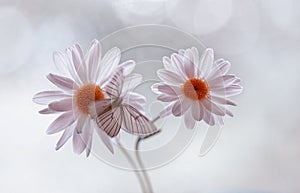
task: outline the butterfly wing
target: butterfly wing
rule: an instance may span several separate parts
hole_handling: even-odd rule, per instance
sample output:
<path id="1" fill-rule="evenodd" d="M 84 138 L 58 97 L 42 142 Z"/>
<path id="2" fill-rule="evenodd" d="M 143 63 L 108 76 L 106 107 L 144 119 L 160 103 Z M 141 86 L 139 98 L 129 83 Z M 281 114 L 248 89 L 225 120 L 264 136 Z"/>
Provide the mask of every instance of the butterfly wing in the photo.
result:
<path id="1" fill-rule="evenodd" d="M 118 68 L 112 76 L 108 82 L 104 87 L 105 92 L 108 94 L 110 98 L 119 98 L 121 94 L 123 87 L 124 80 L 123 79 L 123 72 L 122 68 Z"/>
<path id="2" fill-rule="evenodd" d="M 119 132 L 121 128 L 122 117 L 120 114 L 120 108 L 118 107 L 113 108 L 110 104 L 100 115 L 99 113 L 97 119 L 96 117 L 96 122 L 99 128 L 105 131 L 107 135 L 108 135 L 111 137 L 115 137 Z"/>
<path id="3" fill-rule="evenodd" d="M 157 131 L 157 127 L 145 116 L 139 111 L 132 106 L 127 104 L 123 104 L 125 105 L 122 105 L 120 109 L 121 109 L 122 123 L 122 128 L 129 133 L 133 134 L 144 135 L 150 134 L 155 132 Z"/>

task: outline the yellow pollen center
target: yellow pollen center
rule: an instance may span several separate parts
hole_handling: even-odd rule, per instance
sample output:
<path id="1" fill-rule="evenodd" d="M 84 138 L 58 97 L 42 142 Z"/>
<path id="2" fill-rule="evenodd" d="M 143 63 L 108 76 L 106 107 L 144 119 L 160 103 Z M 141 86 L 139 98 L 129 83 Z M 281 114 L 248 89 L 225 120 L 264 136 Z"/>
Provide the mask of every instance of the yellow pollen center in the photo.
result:
<path id="1" fill-rule="evenodd" d="M 75 100 L 77 105 L 78 111 L 84 114 L 88 115 L 89 113 L 89 105 L 93 102 L 98 101 L 104 99 L 104 95 L 101 88 L 98 86 L 94 84 L 90 83 L 83 86 L 78 89 L 75 96 Z"/>
<path id="2" fill-rule="evenodd" d="M 204 80 L 196 78 L 191 78 L 185 82 L 182 88 L 183 90 L 184 95 L 189 98 L 193 100 L 201 100 L 205 98 L 208 95 L 209 91 L 207 83 Z"/>

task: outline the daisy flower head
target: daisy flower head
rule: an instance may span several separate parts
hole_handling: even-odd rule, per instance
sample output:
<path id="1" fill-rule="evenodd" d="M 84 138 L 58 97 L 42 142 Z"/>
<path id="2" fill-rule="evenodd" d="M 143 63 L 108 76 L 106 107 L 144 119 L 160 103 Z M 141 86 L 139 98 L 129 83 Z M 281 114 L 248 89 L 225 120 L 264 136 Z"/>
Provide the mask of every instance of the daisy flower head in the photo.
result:
<path id="1" fill-rule="evenodd" d="M 158 96 L 158 100 L 170 103 L 161 111 L 160 116 L 163 117 L 172 114 L 175 116 L 184 116 L 184 122 L 187 128 L 194 128 L 196 121 L 200 121 L 202 120 L 211 126 L 216 125 L 223 125 L 224 123 L 223 119 L 225 115 L 233 116 L 232 112 L 228 110 L 228 106 L 236 106 L 236 104 L 227 98 L 239 94 L 242 92 L 242 87 L 239 85 L 240 79 L 232 74 L 227 74 L 230 68 L 230 63 L 223 59 L 214 60 L 214 53 L 212 49 L 208 48 L 199 56 L 198 50 L 194 47 L 191 48 L 184 50 L 182 49 L 168 57 L 164 57 L 163 60 L 164 69 L 160 69 L 158 72 L 158 76 L 163 82 L 152 85 L 152 89 Z"/>
<path id="2" fill-rule="evenodd" d="M 79 44 L 76 44 L 71 47 L 66 49 L 64 53 L 60 52 L 54 52 L 53 57 L 54 63 L 60 74 L 53 74 L 51 73 L 47 76 L 48 80 L 59 88 L 56 90 L 40 92 L 33 96 L 33 101 L 38 104 L 45 105 L 48 107 L 38 112 L 41 114 L 52 114 L 61 113 L 50 125 L 47 130 L 47 134 L 52 134 L 64 131 L 56 146 L 56 150 L 60 149 L 72 136 L 73 148 L 75 153 L 80 154 L 85 150 L 86 156 L 90 155 L 92 142 L 93 128 L 97 127 L 94 119 L 90 114 L 90 108 L 95 102 L 103 100 L 109 97 L 104 90 L 104 86 L 110 79 L 112 74 L 117 70 L 125 67 L 127 75 L 132 71 L 135 65 L 135 61 L 129 60 L 119 65 L 121 53 L 119 49 L 115 47 L 110 50 L 101 58 L 101 46 L 98 40 L 94 40 L 85 54 Z M 98 134 L 109 150 L 113 153 L 113 148 L 110 137 L 101 129 L 96 129 Z"/>

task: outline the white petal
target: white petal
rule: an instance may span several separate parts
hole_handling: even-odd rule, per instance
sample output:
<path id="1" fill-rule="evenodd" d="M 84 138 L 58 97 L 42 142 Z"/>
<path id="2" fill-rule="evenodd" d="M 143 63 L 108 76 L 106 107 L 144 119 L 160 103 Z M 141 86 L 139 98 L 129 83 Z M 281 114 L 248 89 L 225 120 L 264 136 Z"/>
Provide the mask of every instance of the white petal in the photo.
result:
<path id="1" fill-rule="evenodd" d="M 220 76 L 213 79 L 207 80 L 207 81 L 209 85 L 210 89 L 214 89 L 223 88 L 232 84 L 235 84 L 239 82 L 241 80 L 239 79 L 234 75 L 223 75 L 225 76 Z"/>
<path id="2" fill-rule="evenodd" d="M 70 97 L 72 96 L 61 91 L 43 91 L 38 93 L 33 96 L 33 102 L 43 105 L 47 105 L 52 102 L 57 100 L 61 100 L 61 99 Z"/>
<path id="3" fill-rule="evenodd" d="M 47 134 L 53 134 L 58 132 L 64 129 L 69 126 L 74 122 L 74 119 L 73 112 L 71 111 L 67 112 L 62 114 L 55 120 L 51 123 L 47 130 Z"/>
<path id="4" fill-rule="evenodd" d="M 68 98 L 58 101 L 53 102 L 48 105 L 49 109 L 60 112 L 67 111 L 68 111 L 72 110 L 73 100 L 72 98 Z"/>
<path id="5" fill-rule="evenodd" d="M 52 74 L 50 73 L 47 77 L 49 81 L 50 81 L 58 87 L 68 92 L 72 92 L 75 86 L 75 82 L 71 79 L 57 75 Z"/>

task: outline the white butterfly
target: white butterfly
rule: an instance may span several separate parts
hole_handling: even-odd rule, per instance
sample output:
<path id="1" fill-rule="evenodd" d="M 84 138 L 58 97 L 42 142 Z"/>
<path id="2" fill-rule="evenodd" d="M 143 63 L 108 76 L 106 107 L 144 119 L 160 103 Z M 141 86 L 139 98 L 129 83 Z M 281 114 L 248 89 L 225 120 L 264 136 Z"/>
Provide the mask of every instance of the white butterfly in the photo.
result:
<path id="1" fill-rule="evenodd" d="M 142 104 L 145 103 L 145 99 L 142 95 L 132 92 L 127 92 L 126 85 L 129 82 L 135 78 L 134 74 L 124 77 L 123 74 L 123 69 L 119 68 L 113 75 L 110 80 L 106 86 L 104 86 L 104 91 L 109 95 L 109 99 L 103 99 L 95 103 L 95 108 L 94 108 L 96 115 L 95 119 L 97 124 L 99 128 L 105 131 L 107 135 L 111 137 L 115 137 L 119 132 L 121 128 L 127 132 L 133 134 L 144 135 L 153 133 L 157 131 L 156 126 L 142 113 L 143 109 Z"/>

